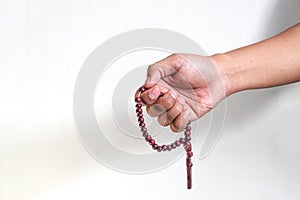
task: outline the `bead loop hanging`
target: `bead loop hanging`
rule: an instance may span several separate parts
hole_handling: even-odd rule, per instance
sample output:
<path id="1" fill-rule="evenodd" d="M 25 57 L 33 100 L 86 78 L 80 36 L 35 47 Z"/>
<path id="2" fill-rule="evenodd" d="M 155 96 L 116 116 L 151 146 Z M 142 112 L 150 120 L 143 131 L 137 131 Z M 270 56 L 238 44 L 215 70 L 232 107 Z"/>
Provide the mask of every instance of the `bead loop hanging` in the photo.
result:
<path id="1" fill-rule="evenodd" d="M 170 151 L 182 145 L 183 145 L 184 148 L 186 152 L 186 159 L 187 181 L 187 189 L 191 189 L 192 187 L 192 174 L 191 170 L 193 165 L 191 161 L 191 157 L 193 156 L 191 140 L 191 130 L 190 121 L 185 128 L 184 133 L 184 137 L 182 137 L 172 143 L 168 144 L 158 145 L 156 142 L 148 132 L 148 128 L 147 130 L 146 125 L 143 115 L 142 104 L 141 94 L 146 90 L 142 85 L 137 92 L 137 97 L 135 98 L 136 106 L 136 112 L 139 125 L 142 135 L 152 148 L 152 149 L 158 151 L 156 152 Z M 161 93 L 160 97 L 164 95 L 162 94 Z"/>

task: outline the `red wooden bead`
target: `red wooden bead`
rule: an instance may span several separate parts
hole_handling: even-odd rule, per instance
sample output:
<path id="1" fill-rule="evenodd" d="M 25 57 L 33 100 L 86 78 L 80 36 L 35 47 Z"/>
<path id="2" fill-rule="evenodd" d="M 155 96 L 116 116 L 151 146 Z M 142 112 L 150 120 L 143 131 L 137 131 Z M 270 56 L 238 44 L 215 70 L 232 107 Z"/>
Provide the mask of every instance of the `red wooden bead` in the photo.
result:
<path id="1" fill-rule="evenodd" d="M 147 132 L 147 128 L 146 127 L 142 127 L 141 130 L 141 132 L 144 132 L 142 133 Z"/>
<path id="2" fill-rule="evenodd" d="M 159 145 L 155 144 L 151 146 L 153 147 L 152 148 L 155 150 L 159 147 L 157 146 Z"/>
<path id="3" fill-rule="evenodd" d="M 166 145 L 162 145 L 162 150 L 165 151 L 167 150 L 167 146 Z"/>
<path id="4" fill-rule="evenodd" d="M 192 130 L 191 129 L 191 126 L 186 126 L 185 130 L 188 131 Z"/>
<path id="5" fill-rule="evenodd" d="M 140 93 L 141 92 L 144 92 L 145 90 L 145 88 L 143 86 L 139 88 Z"/>
<path id="6" fill-rule="evenodd" d="M 172 143 L 171 145 L 172 149 L 175 149 L 177 147 L 175 143 Z"/>
<path id="7" fill-rule="evenodd" d="M 136 111 L 136 113 L 139 113 L 137 114 L 142 113 L 142 109 L 141 108 L 137 108 Z"/>
<path id="8" fill-rule="evenodd" d="M 183 138 L 180 138 L 179 141 L 182 145 L 183 144 L 187 141 Z"/>
<path id="9" fill-rule="evenodd" d="M 191 136 L 191 132 L 190 131 L 186 131 L 184 132 L 185 136 Z"/>
<path id="10" fill-rule="evenodd" d="M 162 150 L 162 147 L 160 146 L 158 146 L 156 150 L 159 152 L 163 151 Z"/>
<path id="11" fill-rule="evenodd" d="M 191 151 L 192 150 L 192 146 L 190 142 L 186 142 L 185 147 L 186 151 Z"/>
<path id="12" fill-rule="evenodd" d="M 156 144 L 155 140 L 153 139 L 152 139 L 148 142 L 152 145 Z"/>
<path id="13" fill-rule="evenodd" d="M 191 137 L 190 136 L 186 136 L 185 139 L 186 141 L 190 141 L 191 139 Z"/>
<path id="14" fill-rule="evenodd" d="M 144 118 L 142 117 L 141 117 L 137 120 L 140 122 L 144 122 Z"/>
<path id="15" fill-rule="evenodd" d="M 167 150 L 169 151 L 173 150 L 172 149 L 171 145 L 167 145 Z"/>
<path id="16" fill-rule="evenodd" d="M 143 106 L 140 104 L 136 104 L 136 108 L 141 108 Z"/>
<path id="17" fill-rule="evenodd" d="M 149 134 L 145 139 L 148 143 L 152 138 Z"/>
<path id="18" fill-rule="evenodd" d="M 147 131 L 145 132 L 143 132 L 143 137 L 145 137 L 145 138 L 149 135 Z"/>
<path id="19" fill-rule="evenodd" d="M 139 103 L 140 101 L 141 103 L 141 98 L 140 97 L 136 97 L 135 100 L 135 102 Z"/>
<path id="20" fill-rule="evenodd" d="M 188 151 L 187 154 L 188 157 L 192 157 L 193 156 L 193 152 L 192 151 Z"/>

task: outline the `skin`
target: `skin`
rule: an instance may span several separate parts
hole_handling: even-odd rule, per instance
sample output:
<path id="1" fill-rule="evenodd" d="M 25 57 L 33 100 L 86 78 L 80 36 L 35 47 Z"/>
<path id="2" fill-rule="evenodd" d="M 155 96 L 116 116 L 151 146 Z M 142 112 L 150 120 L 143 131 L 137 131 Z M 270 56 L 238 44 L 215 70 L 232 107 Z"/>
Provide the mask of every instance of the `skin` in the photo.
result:
<path id="1" fill-rule="evenodd" d="M 273 37 L 263 41 L 225 53 L 206 56 L 187 54 L 174 54 L 164 59 L 149 66 L 147 73 L 147 79 L 145 83 L 146 90 L 141 96 L 143 102 L 149 115 L 153 117 L 157 117 L 159 123 L 163 126 L 169 126 L 173 132 L 178 132 L 183 130 L 189 121 L 193 121 L 198 119 L 215 107 L 221 100 L 233 94 L 244 90 L 271 87 L 292 83 L 300 81 L 300 23 Z"/>

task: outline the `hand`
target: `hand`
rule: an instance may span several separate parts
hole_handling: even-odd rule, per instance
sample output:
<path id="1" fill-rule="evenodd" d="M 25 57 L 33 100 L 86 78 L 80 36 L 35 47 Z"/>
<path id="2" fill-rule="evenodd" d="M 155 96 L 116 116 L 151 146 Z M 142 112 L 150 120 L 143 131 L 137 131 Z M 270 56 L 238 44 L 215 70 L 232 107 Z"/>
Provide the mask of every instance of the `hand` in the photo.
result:
<path id="1" fill-rule="evenodd" d="M 226 92 L 223 83 L 223 79 L 210 57 L 206 57 L 198 55 L 186 54 L 174 54 L 160 61 L 149 66 L 147 73 L 147 79 L 144 86 L 146 90 L 141 96 L 143 102 L 146 106 L 147 113 L 153 117 L 158 117 L 158 122 L 163 126 L 169 126 L 173 132 L 178 132 L 183 130 L 189 121 L 193 121 L 198 119 L 217 105 L 222 99 L 226 97 Z"/>

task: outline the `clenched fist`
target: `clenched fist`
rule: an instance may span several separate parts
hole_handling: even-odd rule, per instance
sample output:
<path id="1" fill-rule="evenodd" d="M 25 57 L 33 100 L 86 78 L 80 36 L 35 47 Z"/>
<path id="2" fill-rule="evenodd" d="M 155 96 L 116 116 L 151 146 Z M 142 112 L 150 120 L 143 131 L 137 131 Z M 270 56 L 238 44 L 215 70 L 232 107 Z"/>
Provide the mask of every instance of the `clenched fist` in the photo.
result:
<path id="1" fill-rule="evenodd" d="M 146 108 L 148 114 L 153 117 L 157 117 L 159 123 L 163 126 L 169 126 L 173 132 L 178 132 L 183 130 L 189 121 L 193 121 L 201 117 L 217 105 L 222 99 L 226 97 L 226 92 L 223 83 L 222 77 L 210 57 L 206 57 L 198 55 L 186 54 L 174 54 L 166 58 L 149 66 L 147 73 L 147 79 L 144 86 L 147 90 L 141 94 L 142 101 Z"/>

